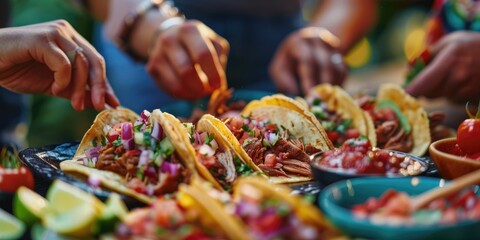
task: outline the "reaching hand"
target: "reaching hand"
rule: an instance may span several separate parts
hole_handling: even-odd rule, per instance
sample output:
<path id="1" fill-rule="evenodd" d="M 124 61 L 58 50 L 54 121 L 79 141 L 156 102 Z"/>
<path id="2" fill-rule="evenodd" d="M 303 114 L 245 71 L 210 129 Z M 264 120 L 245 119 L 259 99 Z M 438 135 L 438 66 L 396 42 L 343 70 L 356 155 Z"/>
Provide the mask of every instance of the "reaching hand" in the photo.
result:
<path id="1" fill-rule="evenodd" d="M 184 99 L 193 100 L 200 98 L 211 93 L 216 89 L 221 87 L 226 89 L 225 70 L 229 48 L 228 42 L 202 23 L 194 20 L 189 20 L 177 26 L 172 27 L 160 34 L 156 40 L 148 61 L 147 68 L 149 72 L 160 86 L 170 95 Z"/>
<path id="2" fill-rule="evenodd" d="M 294 95 L 300 95 L 299 84 L 303 93 L 307 92 L 314 86 L 320 83 L 342 84 L 346 78 L 347 69 L 342 56 L 336 49 L 339 44 L 339 40 L 329 32 L 323 28 L 311 27 L 306 27 L 289 35 L 285 41 L 280 46 L 270 66 L 270 75 L 280 91 Z"/>
<path id="3" fill-rule="evenodd" d="M 36 93 L 62 97 L 70 99 L 73 107 L 77 110 L 82 110 L 86 107 L 94 107 L 98 110 L 105 109 L 105 104 L 115 107 L 119 105 L 118 101 L 106 79 L 104 58 L 64 20 L 39 24 L 19 27 L 0 29 L 0 81 L 1 86 L 12 91 L 22 93 Z"/>
<path id="4" fill-rule="evenodd" d="M 422 72 L 421 71 L 418 75 L 406 89 L 412 96 L 425 96 L 431 98 L 446 97 L 455 102 L 478 101 L 480 96 L 480 33 L 462 31 L 449 34 L 441 39 L 434 45 L 431 48 L 432 59 Z"/>

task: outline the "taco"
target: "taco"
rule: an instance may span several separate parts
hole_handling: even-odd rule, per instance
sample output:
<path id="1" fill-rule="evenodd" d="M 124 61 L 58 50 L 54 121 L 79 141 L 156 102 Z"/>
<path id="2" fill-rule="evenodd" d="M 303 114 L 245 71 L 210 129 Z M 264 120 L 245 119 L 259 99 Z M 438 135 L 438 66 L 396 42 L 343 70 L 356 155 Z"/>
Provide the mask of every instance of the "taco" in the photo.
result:
<path id="1" fill-rule="evenodd" d="M 336 229 L 325 219 L 320 210 L 300 197 L 291 194 L 291 189 L 285 186 L 272 184 L 265 179 L 258 176 L 240 177 L 234 186 L 232 196 L 226 194 L 215 190 L 210 186 L 199 181 L 192 181 L 191 188 L 198 188 L 198 191 L 204 193 L 206 198 L 211 198 L 210 202 L 214 202 L 221 203 L 223 210 L 227 212 L 232 219 L 231 223 L 239 225 L 243 231 L 242 238 L 253 239 L 331 239 L 339 235 Z"/>
<path id="2" fill-rule="evenodd" d="M 332 145 L 318 121 L 311 121 L 314 116 L 300 104 L 292 99 L 279 95 L 274 95 L 250 102 L 242 111 L 240 116 L 234 116 L 223 120 L 229 131 L 222 130 L 224 136 L 233 146 L 235 150 L 246 162 L 256 165 L 272 182 L 283 183 L 309 181 L 312 177 L 309 163 L 311 154 L 331 149 Z"/>
<path id="3" fill-rule="evenodd" d="M 151 201 L 151 197 L 176 192 L 180 183 L 188 181 L 191 175 L 195 173 L 194 165 L 184 161 L 179 155 L 172 142 L 178 141 L 177 136 L 169 134 L 168 128 L 172 127 L 161 116 L 160 110 L 155 110 L 151 113 L 145 110 L 139 116 L 127 109 L 111 109 L 100 112 L 83 138 L 73 159 L 61 162 L 60 167 L 63 171 L 81 176 L 88 177 L 90 182 L 98 182 L 105 187 L 147 203 Z"/>
<path id="4" fill-rule="evenodd" d="M 376 140 L 376 136 L 373 130 L 373 123 L 370 117 L 357 105 L 352 97 L 340 87 L 329 84 L 320 84 L 313 88 L 307 95 L 304 102 L 308 108 L 315 116 L 324 128 L 332 144 L 337 147 L 342 145 L 347 139 L 356 138 L 362 136 L 367 137 L 373 144 Z"/>
<path id="5" fill-rule="evenodd" d="M 196 126 L 190 123 L 182 123 L 173 116 L 167 113 L 162 114 L 168 119 L 173 131 L 171 134 L 177 134 L 180 141 L 171 142 L 179 152 L 182 158 L 190 162 L 194 163 L 199 174 L 218 188 L 230 191 L 235 180 L 240 176 L 249 175 L 259 170 L 257 166 L 243 159 L 234 149 L 232 145 L 223 135 L 224 133 L 220 129 L 228 130 L 222 122 L 211 115 L 207 114 L 202 116 Z"/>
<path id="6" fill-rule="evenodd" d="M 359 106 L 369 114 L 373 121 L 376 135 L 376 142 L 371 145 L 384 149 L 388 149 L 400 151 L 412 154 L 412 155 L 421 156 L 426 152 L 431 141 L 428 115 L 417 100 L 405 92 L 400 86 L 392 84 L 382 84 L 378 92 L 376 99 L 368 96 L 363 96 L 356 99 Z"/>
<path id="7" fill-rule="evenodd" d="M 317 208 L 300 197 L 291 194 L 291 189 L 285 186 L 273 185 L 262 179 L 257 177 L 247 177 L 239 180 L 234 188 L 233 200 L 235 207 L 235 214 L 242 222 L 251 239 L 331 239 L 340 235 L 336 229 L 331 225 Z"/>
<path id="8" fill-rule="evenodd" d="M 244 234 L 241 227 L 222 208 L 220 203 L 213 201 L 204 193 L 195 188 L 185 185 L 181 185 L 176 198 L 160 198 L 154 201 L 149 207 L 136 209 L 129 213 L 124 219 L 123 223 L 118 226 L 116 232 L 116 237 L 120 239 L 237 239 L 244 240 Z"/>

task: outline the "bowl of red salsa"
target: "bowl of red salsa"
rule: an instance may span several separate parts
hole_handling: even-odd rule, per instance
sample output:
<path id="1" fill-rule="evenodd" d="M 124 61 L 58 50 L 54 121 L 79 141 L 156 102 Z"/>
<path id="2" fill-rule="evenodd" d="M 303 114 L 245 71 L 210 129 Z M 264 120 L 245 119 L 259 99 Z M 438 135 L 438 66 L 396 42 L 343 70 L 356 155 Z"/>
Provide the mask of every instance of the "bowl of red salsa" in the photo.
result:
<path id="1" fill-rule="evenodd" d="M 461 176 L 474 171 L 480 168 L 480 148 L 479 153 L 475 154 L 469 154 L 464 152 L 459 146 L 456 138 L 448 138 L 446 139 L 439 140 L 431 144 L 429 148 L 429 152 L 437 167 L 440 172 L 442 177 L 448 179 L 454 179 Z"/>
<path id="2" fill-rule="evenodd" d="M 330 222 L 347 235 L 353 238 L 380 239 L 477 239 L 480 234 L 480 190 L 478 186 L 468 188 L 442 199 L 435 200 L 423 208 L 413 212 L 405 211 L 408 205 L 404 204 L 409 197 L 417 195 L 437 187 L 445 186 L 449 182 L 442 179 L 421 176 L 410 178 L 360 178 L 341 181 L 330 185 L 323 189 L 319 197 L 318 204 Z"/>
<path id="3" fill-rule="evenodd" d="M 378 177 L 382 176 L 389 177 L 405 177 L 422 175 L 426 173 L 429 165 L 423 159 L 406 153 L 390 150 L 376 148 L 372 148 L 368 140 L 364 138 L 350 139 L 338 148 L 322 153 L 315 157 L 311 162 L 312 173 L 314 177 L 320 185 L 325 186 L 338 181 L 346 179 L 362 177 Z"/>

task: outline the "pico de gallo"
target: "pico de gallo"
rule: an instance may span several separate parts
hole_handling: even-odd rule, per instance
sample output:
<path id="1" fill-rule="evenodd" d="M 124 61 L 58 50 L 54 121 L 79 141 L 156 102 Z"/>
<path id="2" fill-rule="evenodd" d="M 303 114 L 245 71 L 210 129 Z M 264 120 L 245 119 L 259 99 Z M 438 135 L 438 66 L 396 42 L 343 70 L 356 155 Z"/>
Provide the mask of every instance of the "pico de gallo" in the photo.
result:
<path id="1" fill-rule="evenodd" d="M 238 188 L 239 193 L 234 201 L 235 203 L 235 215 L 239 217 L 249 230 L 251 239 L 321 239 L 321 230 L 304 222 L 299 218 L 290 204 L 275 196 L 266 196 L 259 189 L 249 185 L 243 185 Z"/>
<path id="2" fill-rule="evenodd" d="M 292 135 L 285 127 L 272 123 L 267 119 L 256 117 L 248 117 L 236 116 L 225 120 L 225 124 L 239 141 L 243 148 L 255 164 L 269 176 L 279 176 L 288 177 L 293 175 L 311 177 L 311 172 L 309 164 L 309 155 L 321 151 L 309 144 L 304 144 L 303 139 Z"/>
<path id="3" fill-rule="evenodd" d="M 315 159 L 312 163 L 316 166 L 333 171 L 351 174 L 367 174 L 393 176 L 404 176 L 417 175 L 426 170 L 426 165 L 419 161 L 413 159 L 404 154 L 376 148 L 372 148 L 367 138 L 359 138 L 357 139 L 349 139 L 340 147 L 323 153 L 320 157 Z"/>
<path id="4" fill-rule="evenodd" d="M 112 126 L 108 126 L 103 130 L 106 134 L 93 140 L 94 147 L 86 151 L 86 157 L 80 160 L 86 166 L 102 170 L 110 171 L 118 174 L 124 177 L 127 182 L 127 186 L 137 192 L 151 196 L 156 195 L 161 195 L 174 192 L 178 189 L 178 185 L 183 182 L 189 177 L 189 173 L 186 168 L 182 165 L 171 142 L 166 136 L 160 123 L 155 119 L 150 119 L 151 113 L 145 109 L 134 123 L 129 122 L 125 122 Z M 89 179 L 90 184 L 95 184 L 94 179 Z"/>
<path id="5" fill-rule="evenodd" d="M 368 218 L 372 223 L 383 225 L 418 225 L 455 224 L 459 222 L 468 220 L 472 221 L 476 221 L 480 220 L 480 198 L 470 187 L 445 198 L 434 200 L 427 206 L 413 212 L 409 211 L 410 197 L 405 193 L 396 191 L 391 189 L 386 191 L 380 198 L 370 198 L 364 203 L 353 206 L 351 209 L 354 215 L 359 218 Z"/>
<path id="6" fill-rule="evenodd" d="M 168 199 L 162 198 L 157 200 L 147 208 L 136 209 L 131 212 L 118 227 L 115 235 L 120 239 L 180 239 L 185 240 L 208 239 L 227 239 L 220 229 L 213 226 L 207 226 L 203 223 L 210 221 L 201 219 L 207 217 L 205 213 L 201 212 L 200 208 L 194 208 L 190 207 L 186 208 L 177 201 L 173 199 Z"/>
<path id="7" fill-rule="evenodd" d="M 341 145 L 348 139 L 357 138 L 361 135 L 359 130 L 353 127 L 352 123 L 352 119 L 343 118 L 337 111 L 328 108 L 327 103 L 323 102 L 320 98 L 316 97 L 307 100 L 310 110 L 320 122 L 324 128 L 326 132 L 328 137 L 334 146 L 337 147 Z"/>
<path id="8" fill-rule="evenodd" d="M 253 173 L 253 169 L 248 165 L 243 163 L 241 159 L 231 149 L 227 149 L 216 141 L 214 133 L 200 132 L 196 131 L 192 123 L 184 124 L 190 135 L 190 140 L 196 152 L 196 156 L 200 163 L 205 166 L 216 180 L 225 190 L 230 191 L 235 180 L 240 176 L 245 176 Z"/>
<path id="9" fill-rule="evenodd" d="M 34 179 L 32 174 L 30 170 L 19 162 L 17 156 L 16 151 L 12 152 L 5 147 L 1 149 L 0 156 L 0 191 L 9 192 L 15 192 L 20 186 L 25 186 L 33 190 L 34 186 Z"/>

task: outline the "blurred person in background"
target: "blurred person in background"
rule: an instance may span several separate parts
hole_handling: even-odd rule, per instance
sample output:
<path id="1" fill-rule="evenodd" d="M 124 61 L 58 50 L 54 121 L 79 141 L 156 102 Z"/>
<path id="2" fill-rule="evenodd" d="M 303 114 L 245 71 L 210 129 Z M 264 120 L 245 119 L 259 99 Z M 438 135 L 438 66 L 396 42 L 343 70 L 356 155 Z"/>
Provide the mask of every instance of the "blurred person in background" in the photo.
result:
<path id="1" fill-rule="evenodd" d="M 480 97 L 480 1 L 472 0 L 436 0 L 432 8 L 432 15 L 426 26 L 427 33 L 426 44 L 426 51 L 421 55 L 417 61 L 423 61 L 426 66 L 416 75 L 406 89 L 411 94 L 415 96 L 424 96 L 430 98 L 446 97 L 453 102 L 464 104 L 468 101 L 474 104 L 479 103 Z"/>
<path id="2" fill-rule="evenodd" d="M 290 94 L 301 94 L 322 81 L 340 85 L 344 81 L 347 70 L 342 56 L 369 30 L 376 17 L 376 6 L 374 0 L 325 0 L 311 6 L 311 17 L 307 22 L 302 14 L 302 1 L 297 0 L 267 1 L 182 0 L 172 1 L 180 12 L 161 1 L 121 0 L 111 1 L 95 1 L 91 0 L 88 7 L 96 18 L 106 22 L 105 29 L 108 37 L 115 42 L 137 62 L 128 57 L 110 42 L 102 38 L 94 40 L 97 47 L 107 61 L 107 73 L 115 91 L 124 105 L 137 111 L 168 105 L 179 99 L 195 100 L 207 95 L 223 84 L 222 79 L 228 79 L 228 86 L 237 89 L 272 91 L 279 91 Z"/>

